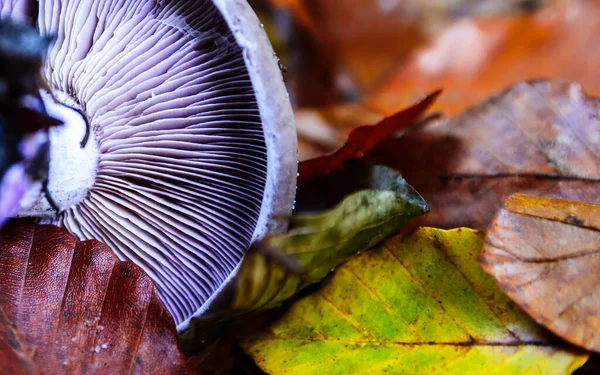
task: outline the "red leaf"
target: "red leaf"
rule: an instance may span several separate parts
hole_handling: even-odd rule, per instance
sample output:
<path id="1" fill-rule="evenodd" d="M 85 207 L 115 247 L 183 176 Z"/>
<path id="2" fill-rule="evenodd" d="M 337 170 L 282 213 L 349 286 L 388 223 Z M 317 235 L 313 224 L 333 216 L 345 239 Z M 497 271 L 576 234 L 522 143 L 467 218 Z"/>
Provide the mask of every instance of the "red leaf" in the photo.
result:
<path id="1" fill-rule="evenodd" d="M 419 120 L 430 106 L 432 105 L 441 93 L 441 89 L 427 96 L 424 100 L 398 113 L 383 120 L 375 125 L 366 125 L 355 128 L 350 132 L 347 142 L 338 150 L 332 154 L 304 161 L 299 164 L 299 170 L 298 185 L 301 185 L 317 177 L 325 175 L 335 171 L 341 169 L 344 162 L 350 159 L 360 158 L 366 153 L 390 139 L 400 131 L 405 129 Z"/>
<path id="2" fill-rule="evenodd" d="M 10 373 L 33 373 L 37 371 L 45 373 L 186 373 L 185 358 L 178 345 L 174 321 L 159 300 L 151 279 L 135 264 L 118 260 L 108 247 L 97 241 L 78 242 L 71 234 L 58 227 L 23 224 L 10 224 L 0 232 L 0 272 L 3 276 L 0 291 L 0 369 L 11 368 Z"/>

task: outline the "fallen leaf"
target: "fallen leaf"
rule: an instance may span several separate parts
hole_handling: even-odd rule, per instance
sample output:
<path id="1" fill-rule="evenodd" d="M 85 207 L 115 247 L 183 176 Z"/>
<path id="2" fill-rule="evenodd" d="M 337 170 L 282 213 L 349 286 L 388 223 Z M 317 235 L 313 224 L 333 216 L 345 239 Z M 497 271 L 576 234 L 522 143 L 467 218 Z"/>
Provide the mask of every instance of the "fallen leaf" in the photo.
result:
<path id="1" fill-rule="evenodd" d="M 480 258 L 483 268 L 496 279 L 501 289 L 505 292 L 524 310 L 538 322 L 567 341 L 590 350 L 600 351 L 600 252 L 600 206 L 578 202 L 526 196 L 517 194 L 508 198 L 488 230 L 484 250 Z"/>
<path id="2" fill-rule="evenodd" d="M 319 157 L 301 162 L 298 167 L 298 186 L 316 178 L 327 175 L 342 168 L 345 161 L 361 157 L 366 153 L 397 135 L 401 131 L 405 130 L 410 126 L 415 124 L 435 101 L 442 91 L 437 90 L 416 104 L 390 117 L 383 120 L 376 125 L 366 125 L 355 128 L 351 131 L 345 144 L 337 151 L 329 155 Z"/>
<path id="3" fill-rule="evenodd" d="M 331 153 L 342 146 L 347 138 L 351 130 L 359 126 L 366 124 L 375 124 L 383 120 L 386 116 L 380 113 L 372 111 L 364 106 L 360 103 L 353 103 L 351 104 L 343 104 L 317 108 L 306 108 L 298 109 L 294 111 L 298 140 L 299 150 L 299 160 L 303 161 Z M 399 112 L 404 108 L 399 105 L 396 112 Z"/>
<path id="4" fill-rule="evenodd" d="M 178 345 L 174 321 L 160 301 L 150 278 L 136 264 L 121 261 L 104 245 L 97 241 L 77 242 L 73 236 L 64 230 L 53 226 L 9 223 L 0 233 L 0 274 L 4 275 L 0 288 L 0 311 L 5 319 L 0 319 L 0 341 L 8 344 L 17 353 L 11 356 L 25 357 L 25 364 L 35 364 L 35 371 L 49 374 L 64 373 L 76 374 L 87 373 L 186 373 L 185 359 Z M 14 365 L 10 356 L 1 356 L 0 370 Z"/>
<path id="5" fill-rule="evenodd" d="M 391 373 L 430 374 L 435 373 L 470 374 L 515 374 L 530 373 L 561 374 L 570 373 L 585 362 L 588 355 L 573 350 L 557 342 L 507 298 L 495 285 L 494 280 L 479 267 L 477 257 L 483 244 L 483 234 L 467 229 L 447 231 L 423 227 L 410 235 L 394 237 L 378 247 L 362 254 L 342 266 L 314 293 L 294 304 L 283 317 L 264 332 L 242 343 L 243 347 L 263 370 L 271 374 L 322 374 Z"/>
<path id="6" fill-rule="evenodd" d="M 402 172 L 405 179 L 421 194 L 431 207 L 429 214 L 415 221 L 414 225 L 450 228 L 465 226 L 485 230 L 506 197 L 517 192 L 550 197 L 600 203 L 600 139 L 599 100 L 586 96 L 578 84 L 561 81 L 543 81 L 531 83 L 521 83 L 466 112 L 451 119 L 428 124 L 418 129 L 410 129 L 399 139 L 389 142 L 369 156 L 377 163 L 388 165 Z"/>
<path id="7" fill-rule="evenodd" d="M 600 0 L 576 0 L 560 2 L 531 14 L 502 17 L 482 17 L 474 19 L 462 19 L 451 26 L 427 46 L 415 53 L 406 63 L 399 66 L 396 71 L 387 76 L 379 87 L 368 94 L 363 103 L 373 110 L 388 115 L 395 112 L 399 105 L 408 105 L 425 93 L 440 87 L 444 88 L 445 94 L 432 109 L 453 114 L 458 113 L 486 98 L 491 94 L 521 81 L 538 78 L 556 78 L 579 82 L 595 95 L 600 95 L 600 77 L 597 73 L 597 67 L 600 62 L 600 45 L 596 42 L 600 31 Z"/>
<path id="8" fill-rule="evenodd" d="M 398 171 L 384 166 L 370 164 L 361 159 L 352 159 L 343 163 L 340 169 L 332 173 L 305 182 L 298 187 L 296 193 L 296 199 L 293 213 L 300 215 L 311 213 L 323 213 L 339 205 L 347 197 L 362 190 L 392 191 L 401 196 L 406 196 L 407 200 L 414 201 L 423 207 L 423 213 L 428 211 L 424 201 L 406 182 Z M 290 228 L 293 228 L 293 220 Z"/>
<path id="9" fill-rule="evenodd" d="M 350 130 L 363 124 L 375 123 L 411 104 L 427 93 L 442 87 L 446 92 L 434 106 L 434 110 L 457 113 L 514 83 L 537 77 L 561 77 L 590 84 L 593 93 L 600 82 L 596 77 L 595 38 L 598 33 L 599 13 L 594 4 L 574 2 L 549 7 L 532 14 L 533 10 L 555 1 L 490 0 L 476 1 L 471 0 L 446 2 L 417 0 L 401 1 L 366 0 L 349 2 L 326 0 L 270 0 L 296 15 L 295 19 L 316 39 L 321 39 L 323 53 L 296 51 L 301 43 L 291 41 L 289 48 L 304 56 L 306 61 L 291 65 L 287 77 L 294 76 L 288 87 L 293 95 L 316 99 L 312 101 L 301 100 L 296 103 L 296 125 L 298 132 L 300 161 L 329 153 L 340 146 Z M 355 92 L 353 98 L 324 99 L 322 83 L 334 81 L 323 76 L 337 72 L 338 89 Z M 422 29 L 418 32 L 399 29 L 396 25 L 406 22 L 406 14 Z M 318 78 L 302 71 L 325 65 L 321 60 L 338 65 L 324 72 L 321 68 Z M 410 46 L 410 55 L 394 56 L 394 48 L 404 47 L 407 40 Z M 438 36 L 423 48 L 424 35 Z M 386 31 L 381 24 L 391 19 L 393 27 Z M 496 17 L 464 18 L 478 14 L 494 15 Z M 387 34 L 376 39 L 366 37 L 382 32 Z M 346 56 L 345 50 L 351 51 L 352 56 Z"/>

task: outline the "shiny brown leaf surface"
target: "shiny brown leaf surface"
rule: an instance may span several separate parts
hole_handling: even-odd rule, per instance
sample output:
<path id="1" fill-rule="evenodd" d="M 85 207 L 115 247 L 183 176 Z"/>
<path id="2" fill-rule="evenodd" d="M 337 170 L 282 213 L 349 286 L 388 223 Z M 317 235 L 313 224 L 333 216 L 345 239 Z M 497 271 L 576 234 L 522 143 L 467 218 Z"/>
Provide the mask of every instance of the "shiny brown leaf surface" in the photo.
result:
<path id="1" fill-rule="evenodd" d="M 51 374 L 113 373 L 117 374 L 140 373 L 186 373 L 185 360 L 177 342 L 177 336 L 173 320 L 158 298 L 152 281 L 140 268 L 130 262 L 122 262 L 104 245 L 97 241 L 78 242 L 71 234 L 57 227 L 25 224 L 10 224 L 0 232 L 0 273 L 3 277 L 0 289 L 0 351 L 0 371 L 15 365 L 14 358 L 20 359 L 22 363 L 18 370 L 22 373 L 40 372 Z M 7 344 L 13 351 L 6 349 Z"/>
<path id="2" fill-rule="evenodd" d="M 591 350 L 600 351 L 600 244 L 600 206 L 578 202 L 526 196 L 518 194 L 508 198 L 503 207 L 488 229 L 484 250 L 479 259 L 483 268 L 495 278 L 501 288 L 534 319 L 569 342 Z"/>
<path id="3" fill-rule="evenodd" d="M 420 193 L 431 208 L 430 213 L 416 220 L 414 224 L 445 228 L 466 226 L 484 231 L 506 197 L 516 192 L 520 192 L 550 197 L 600 203 L 600 122 L 598 118 L 600 101 L 587 97 L 578 84 L 561 81 L 541 81 L 519 84 L 470 110 L 452 118 L 408 131 L 402 138 L 389 142 L 371 155 L 377 162 L 389 165 L 400 171 L 408 182 Z"/>

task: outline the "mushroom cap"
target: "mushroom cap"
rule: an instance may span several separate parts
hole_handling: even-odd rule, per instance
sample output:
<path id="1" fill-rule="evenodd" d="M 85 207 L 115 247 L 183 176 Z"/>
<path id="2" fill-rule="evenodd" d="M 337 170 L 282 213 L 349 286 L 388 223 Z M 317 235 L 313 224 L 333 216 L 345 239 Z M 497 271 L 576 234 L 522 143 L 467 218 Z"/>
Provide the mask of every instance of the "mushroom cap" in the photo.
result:
<path id="1" fill-rule="evenodd" d="M 292 111 L 276 58 L 259 21 L 246 0 L 39 0 L 37 23 L 42 35 L 53 35 L 57 39 L 49 51 L 43 73 L 52 90 L 51 95 L 44 95 L 48 111 L 67 124 L 50 132 L 50 150 L 49 195 L 37 191 L 36 199 L 23 203 L 23 215 L 45 216 L 44 222 L 63 226 L 81 239 L 98 239 L 109 245 L 120 258 L 132 260 L 144 269 L 155 282 L 162 300 L 173 316 L 180 330 L 186 329 L 191 318 L 202 314 L 232 277 L 250 243 L 268 233 L 283 230 L 293 206 L 297 169 L 297 144 Z M 22 17 L 33 14 L 27 5 L 6 10 L 8 1 L 0 1 L 3 14 L 29 9 Z M 63 105 L 81 113 L 79 120 L 69 121 L 74 116 L 54 107 Z M 87 124 L 91 129 L 89 140 L 85 142 Z"/>

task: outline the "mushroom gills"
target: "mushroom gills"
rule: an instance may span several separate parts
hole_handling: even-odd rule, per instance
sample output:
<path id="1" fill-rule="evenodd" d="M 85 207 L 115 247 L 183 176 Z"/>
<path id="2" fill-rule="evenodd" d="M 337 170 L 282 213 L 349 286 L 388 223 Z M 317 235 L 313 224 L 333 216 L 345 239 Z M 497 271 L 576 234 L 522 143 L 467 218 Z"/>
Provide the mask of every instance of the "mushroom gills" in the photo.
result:
<path id="1" fill-rule="evenodd" d="M 157 286 L 161 300 L 171 313 L 180 330 L 185 330 L 191 318 L 202 314 L 232 277 L 250 243 L 270 232 L 284 229 L 293 204 L 297 166 L 297 147 L 292 111 L 275 55 L 258 20 L 245 0 L 39 0 L 37 24 L 42 34 L 56 36 L 42 72 L 53 93 L 42 93 L 49 113 L 63 120 L 66 124 L 50 132 L 50 170 L 47 188 L 37 185 L 23 202 L 20 216 L 36 216 L 43 222 L 63 226 L 80 239 L 97 239 L 109 245 L 120 258 L 134 261 L 148 273 Z M 9 15 L 23 8 L 0 0 L 2 15 Z"/>

